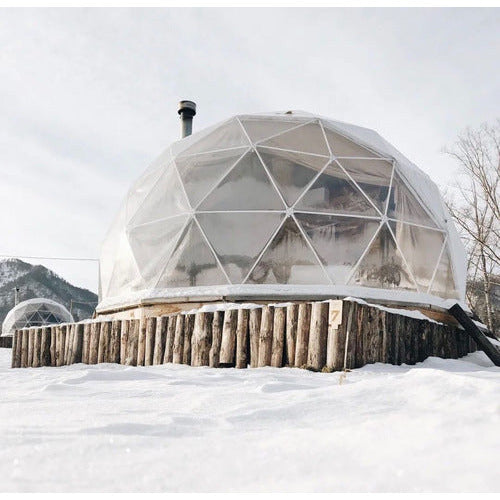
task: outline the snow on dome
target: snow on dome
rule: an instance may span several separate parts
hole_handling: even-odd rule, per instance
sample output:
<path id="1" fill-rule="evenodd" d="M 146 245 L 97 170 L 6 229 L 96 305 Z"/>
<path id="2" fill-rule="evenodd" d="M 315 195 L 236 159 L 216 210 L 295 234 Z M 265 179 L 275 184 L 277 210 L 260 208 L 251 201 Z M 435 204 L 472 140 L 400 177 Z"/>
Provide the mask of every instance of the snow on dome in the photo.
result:
<path id="1" fill-rule="evenodd" d="M 100 310 L 150 300 L 202 297 L 296 298 L 345 295 L 420 303 L 442 304 L 445 299 L 463 300 L 465 291 L 465 253 L 436 185 L 420 170 L 374 131 L 302 112 L 282 112 L 234 117 L 176 142 L 156 160 L 132 186 L 103 244 L 100 262 Z"/>
<path id="2" fill-rule="evenodd" d="M 69 311 L 62 305 L 52 300 L 43 298 L 35 298 L 21 302 L 16 306 L 10 310 L 6 316 L 2 325 L 2 336 L 8 336 L 13 335 L 16 329 L 26 328 L 34 326 L 40 326 L 74 321 L 73 317 Z"/>

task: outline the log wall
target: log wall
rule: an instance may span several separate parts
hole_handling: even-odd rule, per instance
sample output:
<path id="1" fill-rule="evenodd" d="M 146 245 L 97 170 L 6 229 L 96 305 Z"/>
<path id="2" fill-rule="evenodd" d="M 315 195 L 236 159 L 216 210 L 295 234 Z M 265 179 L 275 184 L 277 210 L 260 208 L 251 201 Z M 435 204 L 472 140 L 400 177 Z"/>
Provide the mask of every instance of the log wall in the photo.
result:
<path id="1" fill-rule="evenodd" d="M 141 319 L 105 320 L 18 330 L 13 337 L 12 367 L 61 366 L 76 363 L 119 363 L 132 366 L 177 363 L 199 366 L 246 368 L 267 366 L 280 367 L 288 366 L 328 372 L 356 368 L 375 362 L 412 365 L 429 357 L 458 358 L 476 350 L 476 344 L 460 327 L 387 311 L 376 306 L 349 301 L 331 300 L 330 301 L 267 305 L 249 308 L 237 307 L 222 311 L 181 313 Z"/>

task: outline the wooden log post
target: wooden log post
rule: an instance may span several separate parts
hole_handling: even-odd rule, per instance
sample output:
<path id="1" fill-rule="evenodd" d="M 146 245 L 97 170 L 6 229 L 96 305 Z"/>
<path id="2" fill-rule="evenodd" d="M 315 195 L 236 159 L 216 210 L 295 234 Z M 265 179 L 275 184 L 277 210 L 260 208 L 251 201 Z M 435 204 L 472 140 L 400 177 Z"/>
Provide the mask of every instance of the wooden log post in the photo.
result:
<path id="1" fill-rule="evenodd" d="M 319 371 L 323 369 L 326 364 L 327 338 L 328 328 L 328 302 L 313 302 L 311 309 L 311 315 L 307 362 L 308 368 Z"/>
<path id="2" fill-rule="evenodd" d="M 328 304 L 328 321 L 327 344 L 327 356 L 326 365 L 329 370 L 334 371 L 339 371 L 343 369 L 345 346 L 345 328 L 342 328 L 342 322 L 343 302 L 336 300 L 330 300 Z"/>
<path id="3" fill-rule="evenodd" d="M 156 317 L 148 317 L 146 320 L 145 345 L 144 365 L 149 366 L 153 364 L 154 348 L 156 329 L 156 324 L 157 320 Z"/>
<path id="4" fill-rule="evenodd" d="M 357 306 L 358 304 L 354 302 L 344 302 L 344 305 L 348 304 L 346 318 L 347 316 L 346 325 L 346 337 L 343 366 L 347 371 L 356 367 L 356 350 L 357 346 L 356 337 L 356 317 L 358 310 Z"/>
<path id="5" fill-rule="evenodd" d="M 108 363 L 108 353 L 110 341 L 111 331 L 111 321 L 105 321 L 101 323 L 99 340 L 98 349 L 98 354 L 97 363 Z"/>
<path id="6" fill-rule="evenodd" d="M 165 350 L 163 359 L 163 363 L 173 363 L 173 349 L 175 336 L 176 326 L 176 321 L 177 317 L 174 315 L 167 317 L 167 327 L 165 345 Z"/>
<path id="7" fill-rule="evenodd" d="M 91 325 L 90 336 L 89 351 L 89 355 L 88 364 L 97 364 L 98 360 L 98 356 L 100 340 L 100 330 L 101 324 L 98 322 L 92 322 Z"/>
<path id="8" fill-rule="evenodd" d="M 271 306 L 264 306 L 262 309 L 262 314 L 259 338 L 259 352 L 258 365 L 259 367 L 270 366 L 271 362 L 272 354 L 273 327 L 274 321 L 274 308 Z"/>
<path id="9" fill-rule="evenodd" d="M 36 328 L 32 327 L 28 329 L 28 355 L 27 364 L 28 368 L 33 366 L 34 342 L 34 337 L 35 329 Z"/>
<path id="10" fill-rule="evenodd" d="M 283 367 L 283 362 L 285 347 L 286 314 L 286 307 L 281 307 L 275 306 L 274 308 L 273 329 L 271 351 L 271 367 Z"/>
<path id="11" fill-rule="evenodd" d="M 51 347 L 51 333 L 49 327 L 42 327 L 41 340 L 41 345 L 40 349 L 41 353 L 40 358 L 40 366 L 50 366 L 51 364 L 50 345 Z"/>
<path id="12" fill-rule="evenodd" d="M 55 326 L 51 326 L 50 328 L 49 326 L 50 332 L 50 351 L 51 361 L 50 366 L 56 366 L 56 328 Z"/>
<path id="13" fill-rule="evenodd" d="M 366 310 L 364 305 L 355 302 L 351 302 L 351 307 L 353 308 L 354 314 L 350 332 L 351 336 L 355 339 L 355 362 L 354 367 L 357 368 L 364 366 L 365 362 L 365 331 L 364 329 Z"/>
<path id="14" fill-rule="evenodd" d="M 294 366 L 295 358 L 295 352 L 297 333 L 298 318 L 298 314 L 299 304 L 292 304 L 286 307 L 286 320 L 285 341 L 284 366 Z"/>
<path id="15" fill-rule="evenodd" d="M 145 358 L 146 336 L 147 322 L 145 316 L 139 320 L 140 324 L 138 341 L 137 354 L 137 366 L 144 366 L 145 362 Z"/>
<path id="16" fill-rule="evenodd" d="M 120 339 L 120 363 L 124 365 L 126 364 L 128 352 L 127 353 L 129 337 L 129 333 L 131 322 L 130 320 L 122 320 L 121 324 Z"/>
<path id="17" fill-rule="evenodd" d="M 56 333 L 56 366 L 58 367 L 63 366 L 64 362 L 64 357 L 65 347 L 66 341 L 65 334 L 63 326 L 59 325 L 55 327 Z"/>
<path id="18" fill-rule="evenodd" d="M 224 313 L 224 321 L 223 325 L 221 347 L 220 351 L 219 366 L 224 367 L 235 367 L 236 336 L 237 316 L 237 309 L 227 309 Z"/>
<path id="19" fill-rule="evenodd" d="M 294 367 L 305 367 L 307 362 L 307 355 L 309 339 L 309 335 L 311 312 L 311 303 L 301 303 L 298 308 L 297 335 L 295 351 L 295 356 Z"/>
<path id="20" fill-rule="evenodd" d="M 182 363 L 187 365 L 191 365 L 191 344 L 194 326 L 195 316 L 194 314 L 186 314 L 184 321 L 184 342 Z"/>
<path id="21" fill-rule="evenodd" d="M 108 362 L 113 363 L 120 363 L 121 334 L 121 320 L 113 320 L 111 323 L 111 327 L 110 340 L 108 354 Z"/>
<path id="22" fill-rule="evenodd" d="M 249 360 L 249 353 L 248 349 L 249 343 L 249 310 L 241 308 L 237 312 L 236 341 L 236 355 L 235 366 L 239 369 L 247 368 Z"/>
<path id="23" fill-rule="evenodd" d="M 91 333 L 91 323 L 87 322 L 84 325 L 83 329 L 84 331 L 83 335 L 82 358 L 82 363 L 87 364 L 89 364 L 90 343 Z"/>
<path id="24" fill-rule="evenodd" d="M 34 329 L 33 357 L 32 366 L 35 367 L 40 367 L 41 365 L 41 341 L 42 329 L 43 328 L 39 327 Z"/>
<path id="25" fill-rule="evenodd" d="M 12 358 L 12 368 L 21 368 L 21 361 L 22 339 L 22 331 L 16 330 L 14 333 L 13 343 Z"/>
<path id="26" fill-rule="evenodd" d="M 391 339 L 387 327 L 387 321 L 388 313 L 385 311 L 381 311 L 380 318 L 380 326 L 382 338 L 381 339 L 381 352 L 380 357 L 381 355 L 380 361 L 384 363 L 389 363 L 389 355 L 390 351 Z"/>
<path id="27" fill-rule="evenodd" d="M 259 354 L 260 332 L 262 313 L 262 308 L 254 308 L 250 310 L 249 317 L 249 329 L 250 351 L 250 367 L 257 367 L 259 360 Z"/>
<path id="28" fill-rule="evenodd" d="M 212 326 L 212 341 L 209 353 L 209 367 L 219 367 L 220 359 L 220 352 L 222 340 L 223 327 L 224 319 L 224 315 L 223 311 L 216 311 L 213 313 Z"/>
<path id="29" fill-rule="evenodd" d="M 68 365 L 71 364 L 70 361 L 71 353 L 73 345 L 73 340 L 74 324 L 67 324 L 64 330 L 65 334 L 65 344 L 64 361 L 64 365 Z"/>
<path id="30" fill-rule="evenodd" d="M 84 331 L 84 324 L 78 323 L 73 325 L 72 346 L 70 355 L 69 364 L 73 364 L 82 362 L 83 339 Z"/>
<path id="31" fill-rule="evenodd" d="M 168 316 L 162 316 L 157 318 L 156 325 L 154 346 L 153 359 L 153 365 L 158 365 L 162 364 L 164 356 L 165 350 L 168 321 Z"/>
<path id="32" fill-rule="evenodd" d="M 29 334 L 27 329 L 22 329 L 21 332 L 21 364 L 20 366 L 24 368 L 28 367 L 28 350 Z"/>
<path id="33" fill-rule="evenodd" d="M 213 313 L 207 312 L 199 312 L 194 315 L 195 318 L 194 323 L 192 339 L 191 366 L 209 366 L 209 356 L 211 344 L 212 330 Z"/>
<path id="34" fill-rule="evenodd" d="M 181 364 L 183 359 L 184 337 L 184 324 L 185 316 L 182 314 L 178 314 L 176 317 L 176 321 L 174 338 L 173 351 L 173 355 L 172 362 L 177 364 Z"/>
<path id="35" fill-rule="evenodd" d="M 140 331 L 141 327 L 141 319 L 135 319 L 129 321 L 128 331 L 125 363 L 126 365 L 135 366 L 137 365 L 138 348 Z"/>

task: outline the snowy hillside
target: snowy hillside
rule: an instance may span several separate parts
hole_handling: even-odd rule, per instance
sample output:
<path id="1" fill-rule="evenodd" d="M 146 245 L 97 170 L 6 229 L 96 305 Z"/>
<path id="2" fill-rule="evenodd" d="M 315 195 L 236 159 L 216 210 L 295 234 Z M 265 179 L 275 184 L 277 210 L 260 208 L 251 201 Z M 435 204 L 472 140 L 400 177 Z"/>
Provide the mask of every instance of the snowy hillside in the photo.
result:
<path id="1" fill-rule="evenodd" d="M 481 351 L 460 360 L 429 359 L 412 367 L 376 364 L 352 371 L 340 385 L 339 374 L 314 373 L 297 369 L 216 369 L 169 365 L 150 367 L 129 367 L 109 364 L 96 366 L 76 365 L 60 368 L 8 369 L 10 350 L 0 349 L 0 465 L 1 489 L 7 491 L 317 491 L 498 492 L 500 488 L 497 471 L 500 442 L 500 369 L 494 367 Z"/>
<path id="2" fill-rule="evenodd" d="M 36 297 L 41 297 L 51 299 L 62 304 L 69 309 L 71 300 L 76 301 L 71 309 L 76 320 L 91 318 L 98 297 L 91 291 L 73 286 L 49 269 L 40 265 L 35 266 L 18 259 L 0 260 L 0 323 L 2 322 L 6 314 L 14 305 L 14 287 L 18 287 L 20 291 L 20 300 L 25 300 Z"/>

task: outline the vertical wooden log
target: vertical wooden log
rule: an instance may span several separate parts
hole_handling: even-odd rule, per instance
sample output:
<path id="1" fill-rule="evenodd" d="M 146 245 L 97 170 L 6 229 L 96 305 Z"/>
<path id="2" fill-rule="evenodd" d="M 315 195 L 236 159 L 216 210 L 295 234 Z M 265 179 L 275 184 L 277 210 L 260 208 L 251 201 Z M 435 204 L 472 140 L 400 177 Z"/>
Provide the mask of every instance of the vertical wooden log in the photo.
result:
<path id="1" fill-rule="evenodd" d="M 273 329 L 271 351 L 271 366 L 276 367 L 282 367 L 285 347 L 286 312 L 286 307 L 274 307 Z"/>
<path id="2" fill-rule="evenodd" d="M 173 351 L 173 355 L 172 362 L 177 364 L 181 364 L 183 359 L 184 337 L 184 326 L 185 316 L 179 313 L 176 318 L 176 322 L 174 338 Z"/>
<path id="3" fill-rule="evenodd" d="M 224 321 L 223 325 L 221 347 L 220 351 L 219 366 L 227 367 L 231 367 L 235 366 L 236 333 L 237 319 L 237 309 L 229 309 L 224 312 Z"/>
<path id="4" fill-rule="evenodd" d="M 387 328 L 387 323 L 388 313 L 385 311 L 381 311 L 380 320 L 380 325 L 382 337 L 381 352 L 381 362 L 385 363 L 389 363 L 389 357 L 391 340 L 390 335 Z"/>
<path id="5" fill-rule="evenodd" d="M 153 357 L 153 364 L 158 365 L 162 364 L 164 356 L 165 350 L 168 321 L 168 316 L 164 316 L 157 318 L 156 324 L 155 337 Z"/>
<path id="6" fill-rule="evenodd" d="M 35 367 L 40 367 L 41 365 L 41 339 L 42 329 L 43 328 L 39 327 L 34 329 L 33 355 L 32 366 Z"/>
<path id="7" fill-rule="evenodd" d="M 89 364 L 90 343 L 91 333 L 91 324 L 90 322 L 86 322 L 85 324 L 84 322 L 83 344 L 82 349 L 82 363 Z"/>
<path id="8" fill-rule="evenodd" d="M 236 359 L 235 366 L 240 369 L 247 368 L 249 358 L 248 354 L 249 326 L 249 309 L 238 309 L 237 316 L 236 339 Z"/>
<path id="9" fill-rule="evenodd" d="M 100 335 L 100 326 L 101 326 L 99 322 L 91 322 L 90 336 L 89 349 L 88 364 L 97 364 L 98 360 L 98 356 Z"/>
<path id="10" fill-rule="evenodd" d="M 213 315 L 212 324 L 212 342 L 211 347 L 209 353 L 209 366 L 214 367 L 219 367 L 220 359 L 220 352 L 222 340 L 223 327 L 224 319 L 224 315 L 223 311 L 215 311 Z"/>
<path id="11" fill-rule="evenodd" d="M 121 334 L 121 320 L 113 320 L 111 323 L 111 327 L 110 340 L 108 352 L 108 362 L 113 363 L 120 363 Z"/>
<path id="12" fill-rule="evenodd" d="M 41 337 L 41 353 L 40 366 L 51 366 L 51 355 L 50 351 L 51 343 L 51 333 L 49 327 L 43 327 Z"/>
<path id="13" fill-rule="evenodd" d="M 28 357 L 27 364 L 28 368 L 33 366 L 33 362 L 34 338 L 35 329 L 36 328 L 32 327 L 28 329 Z"/>
<path id="14" fill-rule="evenodd" d="M 108 363 L 108 354 L 110 342 L 111 330 L 111 321 L 105 321 L 101 323 L 99 340 L 98 349 L 98 356 L 97 363 Z"/>
<path id="15" fill-rule="evenodd" d="M 148 317 L 146 320 L 145 345 L 144 365 L 149 366 L 153 364 L 154 346 L 156 327 L 156 317 Z"/>
<path id="16" fill-rule="evenodd" d="M 259 367 L 268 366 L 271 364 L 272 352 L 272 346 L 274 315 L 274 308 L 271 306 L 264 306 L 262 309 L 262 314 L 259 338 L 259 354 L 258 365 Z"/>
<path id="17" fill-rule="evenodd" d="M 69 364 L 81 363 L 82 361 L 83 340 L 84 330 L 84 324 L 78 323 L 73 325 L 72 346 L 70 355 Z"/>
<path id="18" fill-rule="evenodd" d="M 250 310 L 249 317 L 249 328 L 250 350 L 250 367 L 257 367 L 259 359 L 260 328 L 261 326 L 262 308 L 254 308 Z"/>
<path id="19" fill-rule="evenodd" d="M 72 363 L 70 363 L 70 359 L 72 351 L 73 341 L 74 324 L 75 323 L 66 325 L 65 332 L 65 344 L 64 361 L 64 365 L 68 365 Z"/>
<path id="20" fill-rule="evenodd" d="M 338 371 L 343 369 L 343 365 L 345 348 L 345 326 L 342 319 L 344 308 L 342 303 L 340 304 L 336 301 L 329 301 L 328 323 L 327 346 L 327 359 L 326 364 L 328 369 L 334 371 Z"/>
<path id="21" fill-rule="evenodd" d="M 187 314 L 184 320 L 184 342 L 182 363 L 189 365 L 191 364 L 191 345 L 192 337 L 194 326 L 195 314 Z"/>
<path id="22" fill-rule="evenodd" d="M 351 334 L 355 341 L 355 369 L 365 365 L 365 336 L 366 330 L 365 326 L 366 314 L 366 309 L 364 305 L 353 302 L 351 303 L 354 313 L 354 319 L 351 326 Z"/>
<path id="23" fill-rule="evenodd" d="M 356 316 L 359 310 L 357 302 L 344 302 L 344 305 L 349 304 L 346 327 L 346 345 L 345 349 L 343 367 L 348 370 L 356 367 L 356 350 L 357 346 L 356 335 L 357 334 L 356 327 Z"/>
<path id="24" fill-rule="evenodd" d="M 137 356 L 137 366 L 144 366 L 145 362 L 145 355 L 146 333 L 147 324 L 146 318 L 140 318 L 140 325 L 138 341 Z"/>
<path id="25" fill-rule="evenodd" d="M 64 362 L 64 356 L 66 340 L 65 335 L 65 326 L 58 325 L 56 328 L 56 366 L 63 366 Z"/>
<path id="26" fill-rule="evenodd" d="M 286 307 L 286 322 L 285 339 L 285 343 L 284 366 L 294 366 L 295 358 L 295 350 L 297 334 L 298 316 L 298 312 L 299 304 L 292 304 Z"/>
<path id="27" fill-rule="evenodd" d="M 50 366 L 56 366 L 56 328 L 55 326 L 51 326 L 50 328 L 49 326 L 50 342 L 50 358 L 51 356 Z"/>
<path id="28" fill-rule="evenodd" d="M 213 313 L 205 312 L 201 312 L 194 315 L 194 324 L 192 338 L 191 366 L 209 366 L 209 356 L 211 344 L 212 330 Z"/>
<path id="29" fill-rule="evenodd" d="M 29 334 L 27 329 L 23 329 L 22 331 L 21 329 L 21 367 L 25 368 L 28 367 L 28 344 Z"/>
<path id="30" fill-rule="evenodd" d="M 168 317 L 166 337 L 165 344 L 165 351 L 163 359 L 163 363 L 173 363 L 173 351 L 174 343 L 176 328 L 176 323 L 177 317 L 174 315 Z"/>
<path id="31" fill-rule="evenodd" d="M 295 352 L 295 360 L 294 365 L 297 367 L 305 367 L 307 362 L 307 356 L 309 339 L 309 335 L 311 311 L 311 303 L 300 303 L 298 310 L 297 336 Z"/>
<path id="32" fill-rule="evenodd" d="M 328 329 L 328 302 L 314 302 L 311 307 L 310 333 L 309 334 L 307 366 L 315 370 L 321 370 L 326 364 L 327 333 Z"/>
<path id="33" fill-rule="evenodd" d="M 141 325 L 141 319 L 135 319 L 129 321 L 127 340 L 125 365 L 135 366 L 137 365 L 138 353 L 138 348 Z"/>
<path id="34" fill-rule="evenodd" d="M 22 336 L 20 331 L 16 330 L 13 337 L 12 360 L 11 364 L 12 368 L 19 368 L 21 365 L 21 352 Z"/>
<path id="35" fill-rule="evenodd" d="M 131 325 L 131 320 L 122 320 L 121 324 L 120 341 L 120 363 L 124 365 L 127 364 L 128 348 L 129 338 L 129 333 Z"/>

